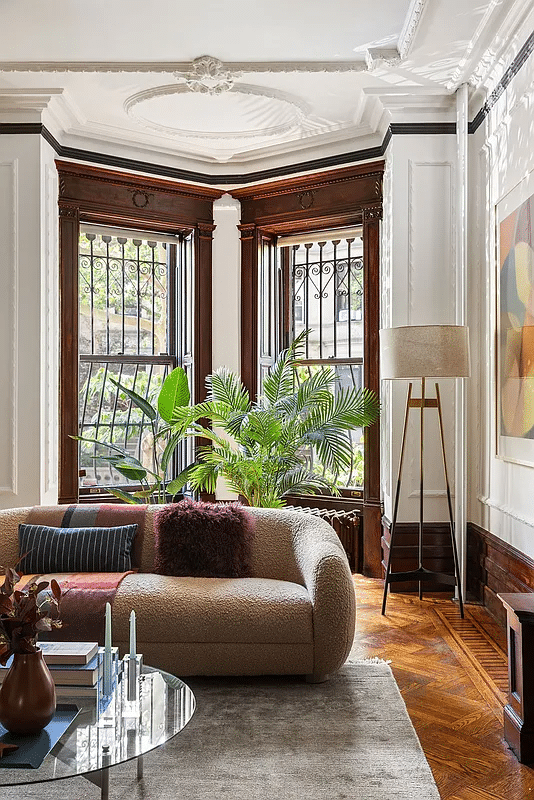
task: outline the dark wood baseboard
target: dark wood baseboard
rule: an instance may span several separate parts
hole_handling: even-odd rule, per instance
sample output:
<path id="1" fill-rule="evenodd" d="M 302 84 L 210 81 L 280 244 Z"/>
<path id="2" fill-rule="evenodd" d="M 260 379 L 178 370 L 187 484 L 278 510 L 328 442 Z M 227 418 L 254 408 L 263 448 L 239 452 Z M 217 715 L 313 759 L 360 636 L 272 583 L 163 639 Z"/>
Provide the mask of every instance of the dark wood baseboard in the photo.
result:
<path id="1" fill-rule="evenodd" d="M 449 523 L 424 523 L 423 530 L 423 563 L 426 568 L 435 571 L 454 575 L 454 565 Z M 395 543 L 392 564 L 392 572 L 398 572 L 416 569 L 418 565 L 418 534 L 419 526 L 417 522 L 404 522 L 396 524 Z M 390 553 L 390 534 L 391 522 L 384 516 L 382 522 L 382 566 L 384 578 Z M 389 591 L 396 592 L 414 592 L 418 590 L 417 581 L 392 583 Z M 451 585 L 444 585 L 430 582 L 425 585 L 424 590 L 453 592 Z"/>
<path id="2" fill-rule="evenodd" d="M 506 625 L 506 612 L 501 602 L 496 595 L 500 593 L 534 592 L 534 561 L 529 557 L 483 528 L 474 523 L 468 523 L 467 530 L 467 583 L 468 597 L 484 605 L 503 627 Z"/>

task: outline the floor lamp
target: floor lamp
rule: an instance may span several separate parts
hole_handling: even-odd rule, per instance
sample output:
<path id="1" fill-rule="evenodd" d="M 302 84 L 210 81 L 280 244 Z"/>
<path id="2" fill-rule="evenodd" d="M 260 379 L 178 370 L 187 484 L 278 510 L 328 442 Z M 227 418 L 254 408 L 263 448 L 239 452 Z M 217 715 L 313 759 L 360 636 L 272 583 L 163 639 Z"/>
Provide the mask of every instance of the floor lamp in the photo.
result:
<path id="1" fill-rule="evenodd" d="M 427 326 L 405 326 L 380 330 L 381 379 L 421 379 L 421 398 L 412 397 L 413 383 L 409 383 L 407 396 L 390 538 L 389 556 L 386 573 L 381 614 L 385 614 L 388 588 L 390 584 L 403 581 L 416 580 L 419 586 L 419 598 L 422 599 L 422 586 L 424 582 L 435 580 L 457 586 L 460 612 L 463 619 L 463 603 L 450 488 L 447 469 L 442 413 L 439 385 L 435 383 L 435 397 L 427 397 L 425 380 L 429 378 L 468 377 L 470 373 L 468 327 L 452 325 L 431 325 Z M 423 564 L 424 448 L 424 410 L 434 407 L 437 411 L 450 523 L 450 531 L 454 563 L 454 576 L 426 569 Z M 418 545 L 418 569 L 400 572 L 391 572 L 396 531 L 402 473 L 410 409 L 420 409 L 420 494 Z"/>

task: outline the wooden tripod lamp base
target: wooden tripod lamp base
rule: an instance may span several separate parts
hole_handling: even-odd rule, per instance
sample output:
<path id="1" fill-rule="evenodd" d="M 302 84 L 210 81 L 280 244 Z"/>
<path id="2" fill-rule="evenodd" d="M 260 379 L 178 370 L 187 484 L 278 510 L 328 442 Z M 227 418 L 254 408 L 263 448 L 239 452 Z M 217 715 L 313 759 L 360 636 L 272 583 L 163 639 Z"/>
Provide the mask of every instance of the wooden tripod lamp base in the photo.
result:
<path id="1" fill-rule="evenodd" d="M 407 326 L 380 330 L 381 365 L 382 379 L 421 378 L 421 396 L 417 398 L 412 397 L 413 383 L 409 384 L 406 406 L 392 521 L 389 554 L 385 580 L 382 610 L 385 615 L 388 587 L 393 583 L 414 580 L 419 584 L 419 599 L 422 599 L 424 582 L 437 582 L 456 586 L 461 614 L 463 619 L 463 603 L 450 488 L 446 459 L 442 412 L 439 385 L 435 383 L 435 397 L 426 397 L 426 377 L 468 377 L 470 372 L 468 329 L 464 326 L 434 325 L 430 326 Z M 436 409 L 438 414 L 441 448 L 449 516 L 449 522 L 454 564 L 454 576 L 426 569 L 423 563 L 424 477 L 424 411 L 430 408 Z M 400 572 L 392 572 L 391 568 L 394 549 L 406 439 L 410 410 L 420 409 L 420 432 L 419 436 L 420 454 L 418 560 L 418 569 Z"/>

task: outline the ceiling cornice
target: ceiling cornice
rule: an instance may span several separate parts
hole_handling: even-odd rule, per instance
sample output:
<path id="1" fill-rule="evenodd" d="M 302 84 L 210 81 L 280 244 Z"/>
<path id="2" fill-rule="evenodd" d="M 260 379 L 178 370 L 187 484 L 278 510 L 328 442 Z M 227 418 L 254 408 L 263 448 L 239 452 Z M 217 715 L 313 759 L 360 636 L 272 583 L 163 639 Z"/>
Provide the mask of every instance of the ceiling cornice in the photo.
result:
<path id="1" fill-rule="evenodd" d="M 400 57 L 403 61 L 409 55 L 418 29 L 420 25 L 425 8 L 427 4 L 427 0 L 412 0 L 404 25 L 399 38 L 398 47 Z"/>
<path id="2" fill-rule="evenodd" d="M 399 52 L 394 48 L 373 48 L 362 53 L 362 58 L 357 60 L 321 61 L 277 61 L 223 62 L 212 56 L 204 55 L 189 61 L 172 62 L 162 61 L 42 61 L 0 62 L 0 72 L 89 73 L 149 73 L 172 74 L 176 77 L 191 81 L 199 71 L 214 64 L 217 71 L 236 77 L 244 73 L 332 73 L 365 72 L 384 66 L 397 66 L 400 61 Z"/>
<path id="3" fill-rule="evenodd" d="M 188 62 L 136 61 L 121 62 L 117 61 L 94 61 L 78 62 L 74 61 L 42 62 L 0 62 L 0 71 L 5 72 L 98 73 L 168 73 L 181 77 L 188 78 L 195 66 L 196 59 Z M 262 73 L 323 72 L 362 72 L 368 69 L 365 59 L 352 61 L 306 61 L 284 62 L 280 61 L 258 62 L 220 62 L 228 72 Z"/>

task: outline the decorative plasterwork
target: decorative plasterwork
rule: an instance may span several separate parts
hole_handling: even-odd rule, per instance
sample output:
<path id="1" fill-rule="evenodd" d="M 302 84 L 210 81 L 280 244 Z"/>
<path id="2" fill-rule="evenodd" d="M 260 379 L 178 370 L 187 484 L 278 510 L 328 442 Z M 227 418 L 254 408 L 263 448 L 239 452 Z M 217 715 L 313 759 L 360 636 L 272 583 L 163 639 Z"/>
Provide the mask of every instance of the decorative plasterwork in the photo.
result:
<path id="1" fill-rule="evenodd" d="M 124 107 L 129 116 L 144 127 L 166 135 L 181 138 L 193 138 L 208 139 L 213 141 L 240 138 L 259 138 L 280 136 L 304 124 L 306 116 L 312 112 L 309 106 L 298 98 L 277 91 L 242 83 L 226 90 L 234 96 L 255 96 L 263 100 L 263 111 L 269 111 L 271 106 L 284 104 L 285 108 L 283 119 L 279 124 L 267 127 L 256 125 L 251 129 L 217 130 L 217 120 L 213 116 L 210 120 L 210 127 L 203 130 L 198 130 L 163 124 L 141 113 L 140 108 L 152 100 L 162 97 L 187 94 L 190 90 L 188 83 L 159 86 L 137 93 L 125 100 Z M 326 127 L 330 128 L 332 124 L 327 122 Z M 223 89 L 214 93 L 221 94 Z"/>
<path id="2" fill-rule="evenodd" d="M 222 62 L 213 56 L 205 55 L 188 62 L 118 62 L 102 62 L 98 61 L 76 62 L 71 61 L 59 62 L 0 62 L 0 72 L 101 73 L 170 73 L 191 83 L 190 90 L 214 93 L 225 90 L 225 81 L 230 84 L 243 73 L 331 73 L 364 72 L 380 66 L 396 66 L 401 56 L 396 49 L 383 49 L 375 48 L 367 51 L 362 59 L 347 61 L 274 61 L 242 62 Z M 417 0 L 422 4 L 426 0 Z"/>
<path id="3" fill-rule="evenodd" d="M 59 88 L 27 89 L 10 89 L 2 88 L 0 91 L 0 111 L 42 111 L 47 108 L 52 98 L 63 95 L 63 89 Z"/>
<path id="4" fill-rule="evenodd" d="M 218 94 L 228 91 L 232 88 L 235 78 L 240 77 L 240 73 L 225 70 L 223 64 L 220 60 L 210 56 L 203 56 L 194 60 L 192 68 L 186 78 L 186 85 L 189 91 L 212 94 Z M 178 72 L 176 77 L 182 77 Z"/>
<path id="5" fill-rule="evenodd" d="M 518 51 L 524 41 L 518 35 L 532 9 L 532 0 L 517 0 L 502 9 L 502 13 L 498 18 L 495 13 L 491 19 L 487 20 L 489 36 L 485 36 L 483 42 L 477 42 L 473 39 L 479 46 L 471 49 L 469 84 L 476 88 L 480 87 L 484 84 L 495 82 L 487 79 L 493 70 L 497 71 L 499 78 L 503 63 L 509 63 L 511 51 Z M 465 73 L 460 74 L 460 64 L 457 72 L 451 80 L 459 83 Z M 480 45 L 485 44 L 485 51 Z M 491 11 L 495 10 L 492 4 Z M 479 60 L 476 64 L 477 55 Z"/>
<path id="6" fill-rule="evenodd" d="M 385 67 L 394 68 L 400 65 L 401 61 L 400 55 L 397 49 L 387 49 L 371 48 L 366 51 L 366 60 L 367 68 L 370 72 L 375 69 L 380 69 Z"/>
<path id="7" fill-rule="evenodd" d="M 75 62 L 0 62 L 0 72 L 101 73 L 168 73 L 187 78 L 194 69 L 195 60 L 185 62 L 163 62 L 159 61 L 129 62 L 105 62 L 97 61 Z M 352 61 L 338 61 L 242 62 L 225 62 L 222 66 L 234 75 L 238 73 L 264 73 L 323 72 L 360 72 L 368 70 L 364 59 Z M 212 58 L 207 55 L 200 58 Z"/>
<path id="8" fill-rule="evenodd" d="M 398 45 L 398 49 L 401 59 L 404 60 L 408 55 L 412 47 L 415 36 L 421 22 L 427 0 L 413 0 L 407 15 L 405 23 L 400 35 Z"/>

